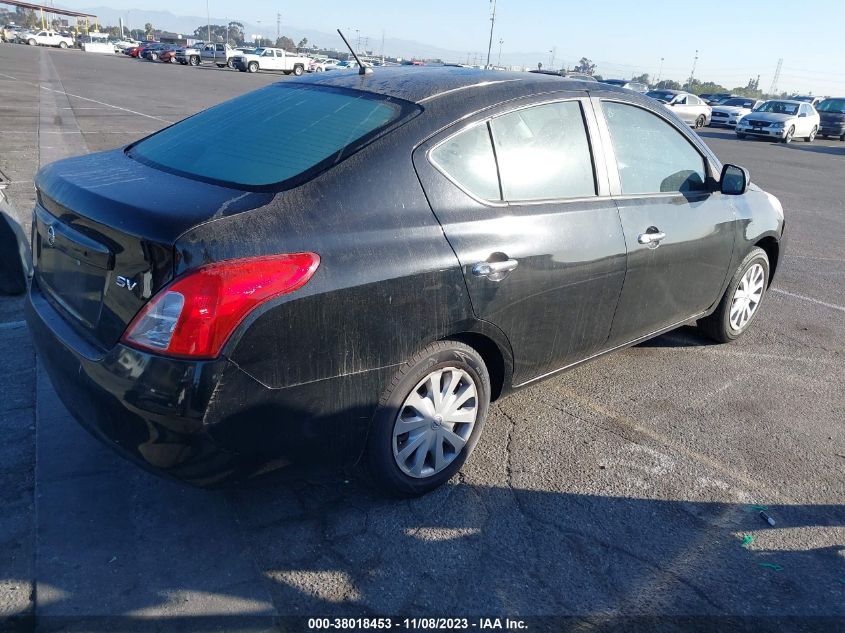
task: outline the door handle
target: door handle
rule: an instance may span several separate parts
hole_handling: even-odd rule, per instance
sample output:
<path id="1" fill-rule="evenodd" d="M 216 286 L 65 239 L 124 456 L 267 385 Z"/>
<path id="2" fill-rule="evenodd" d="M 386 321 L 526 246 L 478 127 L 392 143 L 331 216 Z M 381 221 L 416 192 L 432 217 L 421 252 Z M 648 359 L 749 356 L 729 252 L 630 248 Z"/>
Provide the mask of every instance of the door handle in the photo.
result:
<path id="1" fill-rule="evenodd" d="M 472 274 L 479 277 L 487 277 L 494 281 L 499 281 L 505 277 L 510 272 L 517 268 L 519 262 L 514 259 L 509 259 L 504 261 L 490 262 L 479 262 L 472 266 Z"/>
<path id="2" fill-rule="evenodd" d="M 658 231 L 653 232 L 648 232 L 638 235 L 637 239 L 639 243 L 655 247 L 666 237 L 666 233 Z"/>

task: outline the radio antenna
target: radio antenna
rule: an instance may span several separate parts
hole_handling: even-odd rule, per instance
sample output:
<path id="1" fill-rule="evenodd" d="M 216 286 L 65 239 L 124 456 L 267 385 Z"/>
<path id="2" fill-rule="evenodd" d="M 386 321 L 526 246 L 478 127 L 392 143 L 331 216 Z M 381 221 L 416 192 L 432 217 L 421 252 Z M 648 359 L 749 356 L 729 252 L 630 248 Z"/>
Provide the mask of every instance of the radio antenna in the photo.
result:
<path id="1" fill-rule="evenodd" d="M 357 54 L 350 45 L 340 29 L 338 27 L 337 31 L 343 41 L 349 49 L 359 66 L 358 74 L 360 75 L 373 74 L 373 69 L 364 65 L 359 58 Z"/>

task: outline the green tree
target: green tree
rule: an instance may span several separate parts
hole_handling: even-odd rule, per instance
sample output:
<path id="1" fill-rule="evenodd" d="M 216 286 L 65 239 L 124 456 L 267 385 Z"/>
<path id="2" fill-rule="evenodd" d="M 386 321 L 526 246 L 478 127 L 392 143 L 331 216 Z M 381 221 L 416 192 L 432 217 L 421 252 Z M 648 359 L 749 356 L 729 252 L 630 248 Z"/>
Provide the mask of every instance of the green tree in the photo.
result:
<path id="1" fill-rule="evenodd" d="M 572 69 L 576 72 L 588 75 L 593 75 L 596 69 L 596 64 L 592 63 L 592 61 L 586 57 L 582 57 L 577 65 Z"/>
<path id="2" fill-rule="evenodd" d="M 648 73 L 644 73 L 638 76 L 632 77 L 631 81 L 634 82 L 642 83 L 646 85 L 650 85 L 650 77 Z"/>
<path id="3" fill-rule="evenodd" d="M 296 45 L 294 41 L 290 38 L 286 36 L 282 36 L 275 41 L 275 47 L 284 49 L 288 51 L 296 51 Z"/>
<path id="4" fill-rule="evenodd" d="M 153 25 L 150 23 L 146 23 L 144 28 L 145 32 L 145 39 L 153 39 L 154 37 L 154 32 Z"/>
<path id="5" fill-rule="evenodd" d="M 665 90 L 679 90 L 682 88 L 681 84 L 673 80 L 661 80 L 655 87 L 656 89 Z"/>
<path id="6" fill-rule="evenodd" d="M 308 39 L 304 37 L 299 41 L 298 45 L 297 43 L 297 48 L 306 48 L 308 45 Z"/>

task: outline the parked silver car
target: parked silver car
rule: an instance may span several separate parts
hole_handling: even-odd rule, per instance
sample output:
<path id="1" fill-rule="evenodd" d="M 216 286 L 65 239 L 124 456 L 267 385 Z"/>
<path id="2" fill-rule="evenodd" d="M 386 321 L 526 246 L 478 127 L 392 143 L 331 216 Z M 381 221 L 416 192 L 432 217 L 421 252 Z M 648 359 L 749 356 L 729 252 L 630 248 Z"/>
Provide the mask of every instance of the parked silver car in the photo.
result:
<path id="1" fill-rule="evenodd" d="M 652 90 L 646 94 L 662 103 L 686 123 L 696 129 L 701 128 L 709 124 L 712 114 L 712 109 L 700 98 L 688 92 L 672 90 Z"/>

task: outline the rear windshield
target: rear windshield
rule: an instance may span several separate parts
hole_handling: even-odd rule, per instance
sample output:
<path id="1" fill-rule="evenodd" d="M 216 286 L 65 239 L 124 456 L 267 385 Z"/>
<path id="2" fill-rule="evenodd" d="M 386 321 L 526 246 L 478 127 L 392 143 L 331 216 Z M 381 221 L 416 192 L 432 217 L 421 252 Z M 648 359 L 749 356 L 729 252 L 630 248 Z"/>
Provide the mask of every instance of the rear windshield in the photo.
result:
<path id="1" fill-rule="evenodd" d="M 418 107 L 406 102 L 361 92 L 299 84 L 275 84 L 220 104 L 165 129 L 133 145 L 128 151 L 130 157 L 158 168 L 207 181 L 251 187 L 264 187 L 307 178 L 345 158 L 394 122 L 417 111 Z"/>
<path id="2" fill-rule="evenodd" d="M 834 98 L 823 101 L 816 106 L 816 111 L 823 112 L 845 114 L 845 99 Z"/>

